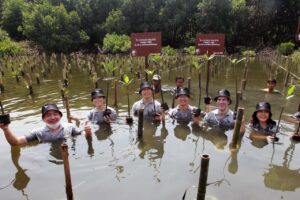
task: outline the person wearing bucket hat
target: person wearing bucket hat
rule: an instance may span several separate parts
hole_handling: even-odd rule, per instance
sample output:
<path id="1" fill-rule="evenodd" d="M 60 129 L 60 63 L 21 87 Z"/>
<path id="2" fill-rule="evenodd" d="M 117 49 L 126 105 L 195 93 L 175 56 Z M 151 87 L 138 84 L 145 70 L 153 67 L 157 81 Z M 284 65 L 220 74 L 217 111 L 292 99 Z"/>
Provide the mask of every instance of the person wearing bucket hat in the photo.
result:
<path id="1" fill-rule="evenodd" d="M 233 129 L 235 124 L 234 115 L 233 111 L 229 109 L 229 105 L 231 104 L 230 92 L 226 89 L 221 89 L 214 98 L 214 102 L 215 101 L 217 105 L 217 109 L 211 111 L 210 105 L 209 103 L 207 106 L 207 111 L 211 112 L 208 112 L 204 119 L 206 123 L 210 126 L 218 126 L 225 129 Z"/>
<path id="2" fill-rule="evenodd" d="M 177 107 L 174 108 L 169 111 L 168 113 L 171 118 L 177 120 L 177 122 L 183 122 L 187 123 L 191 121 L 198 124 L 200 121 L 202 116 L 206 115 L 199 109 L 190 105 L 189 104 L 190 97 L 190 93 L 188 88 L 180 88 L 178 92 L 176 94 L 176 98 L 178 103 Z"/>
<path id="3" fill-rule="evenodd" d="M 267 102 L 261 102 L 256 105 L 256 109 L 253 113 L 252 115 L 252 119 L 250 123 L 250 127 L 254 130 L 257 131 L 262 132 L 266 135 L 273 135 L 276 131 L 277 127 L 276 126 L 276 122 L 272 120 L 272 118 L 271 105 Z"/>
<path id="4" fill-rule="evenodd" d="M 143 114 L 144 112 L 144 118 L 149 119 L 149 118 L 153 119 L 153 118 L 157 121 L 162 119 L 163 115 L 161 104 L 157 101 L 153 99 L 153 89 L 150 83 L 145 81 L 140 84 L 139 94 L 142 96 L 142 99 L 138 101 L 135 102 L 132 107 L 131 111 L 135 117 L 136 116 L 137 116 L 140 109 L 144 109 Z"/>
<path id="5" fill-rule="evenodd" d="M 90 111 L 87 117 L 88 121 L 92 122 L 93 124 L 110 123 L 116 120 L 117 116 L 116 112 L 113 108 L 106 106 L 106 97 L 104 94 L 103 90 L 97 88 L 91 91 L 91 99 L 94 105 L 94 108 L 91 110 Z"/>
<path id="6" fill-rule="evenodd" d="M 50 103 L 46 103 L 48 104 L 43 105 L 41 110 L 42 114 L 42 119 L 46 126 L 32 130 L 28 135 L 17 136 L 10 130 L 9 126 L 4 124 L 0 124 L 0 127 L 3 131 L 7 141 L 13 146 L 25 144 L 29 142 L 37 140 L 41 143 L 48 142 L 52 142 L 65 139 L 70 136 L 74 136 L 82 134 L 85 135 L 90 135 L 89 129 L 85 127 L 84 130 L 81 130 L 71 123 L 61 123 L 62 113 L 58 108 L 56 104 Z"/>

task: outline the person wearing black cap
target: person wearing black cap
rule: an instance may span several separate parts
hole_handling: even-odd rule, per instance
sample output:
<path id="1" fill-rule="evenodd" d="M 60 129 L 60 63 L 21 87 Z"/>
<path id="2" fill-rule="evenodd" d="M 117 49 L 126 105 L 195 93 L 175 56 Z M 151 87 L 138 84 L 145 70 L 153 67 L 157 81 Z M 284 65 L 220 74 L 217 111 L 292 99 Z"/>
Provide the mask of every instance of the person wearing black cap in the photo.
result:
<path id="1" fill-rule="evenodd" d="M 272 120 L 271 105 L 267 102 L 261 102 L 256 105 L 256 109 L 252 115 L 251 125 L 250 123 L 251 128 L 255 130 L 256 131 L 262 132 L 267 135 L 273 135 L 276 131 L 276 122 Z"/>
<path id="2" fill-rule="evenodd" d="M 137 116 L 140 109 L 144 109 L 144 118 L 151 118 L 157 120 L 161 119 L 163 113 L 161 108 L 161 104 L 157 101 L 153 99 L 153 89 L 150 83 L 146 82 L 142 82 L 140 85 L 140 88 L 139 93 L 142 97 L 142 99 L 134 103 L 131 110 L 134 116 Z"/>
<path id="3" fill-rule="evenodd" d="M 229 91 L 225 89 L 220 89 L 222 90 L 219 90 L 217 95 L 215 96 L 214 101 L 216 101 L 217 105 L 218 108 L 212 111 L 208 112 L 204 119 L 206 123 L 210 126 L 218 126 L 225 129 L 233 129 L 235 121 L 234 120 L 234 113 L 229 108 L 230 103 L 231 105 L 230 93 Z M 208 104 L 209 109 L 207 110 L 210 110 L 210 105 Z"/>
<path id="4" fill-rule="evenodd" d="M 29 135 L 17 136 L 10 131 L 8 124 L 0 124 L 0 127 L 3 131 L 7 141 L 13 146 L 25 144 L 29 142 L 37 140 L 41 143 L 48 142 L 52 142 L 64 139 L 67 137 L 72 136 L 83 134 L 84 135 L 90 135 L 90 131 L 84 131 L 77 128 L 74 124 L 70 123 L 61 123 L 62 113 L 58 108 L 56 104 L 49 103 L 42 106 L 42 119 L 45 123 L 45 126 L 31 131 Z"/>
<path id="5" fill-rule="evenodd" d="M 91 92 L 91 99 L 95 107 L 89 113 L 87 119 L 94 124 L 109 123 L 115 121 L 117 116 L 116 112 L 113 108 L 106 106 L 105 102 L 106 98 L 103 91 L 101 89 L 97 88 Z"/>
<path id="6" fill-rule="evenodd" d="M 187 88 L 180 88 L 178 92 L 176 94 L 176 98 L 178 103 L 177 107 L 176 107 L 169 111 L 169 113 L 168 113 L 171 118 L 175 119 L 179 122 L 188 122 L 193 121 L 193 122 L 198 124 L 200 121 L 200 117 L 201 111 L 196 108 L 189 105 L 190 95 L 189 89 Z M 199 112 L 197 113 L 196 114 L 196 109 Z"/>

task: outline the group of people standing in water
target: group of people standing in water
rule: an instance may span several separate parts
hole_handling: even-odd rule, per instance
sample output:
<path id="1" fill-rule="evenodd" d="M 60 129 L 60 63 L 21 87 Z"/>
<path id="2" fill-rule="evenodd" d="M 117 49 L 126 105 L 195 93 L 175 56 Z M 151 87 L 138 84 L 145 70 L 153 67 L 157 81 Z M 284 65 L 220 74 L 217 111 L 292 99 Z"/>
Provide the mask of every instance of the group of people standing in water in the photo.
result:
<path id="1" fill-rule="evenodd" d="M 176 87 L 170 91 L 177 103 L 177 106 L 170 109 L 166 103 L 161 103 L 154 99 L 154 93 L 161 93 L 160 76 L 155 74 L 151 83 L 145 81 L 140 84 L 139 92 L 141 99 L 133 104 L 131 111 L 134 116 L 138 115 L 140 109 L 143 109 L 143 114 L 145 119 L 149 119 L 157 121 L 163 121 L 167 116 L 181 123 L 206 124 L 213 127 L 216 126 L 226 130 L 233 129 L 235 124 L 235 113 L 228 107 L 232 102 L 228 89 L 220 89 L 213 99 L 216 103 L 217 109 L 211 110 L 211 98 L 205 97 L 206 110 L 202 111 L 198 108 L 192 106 L 189 104 L 191 96 L 189 89 L 184 87 L 184 78 L 179 76 L 175 78 Z M 112 108 L 106 105 L 106 97 L 102 89 L 96 88 L 91 93 L 91 98 L 94 108 L 89 112 L 82 128 L 80 129 L 71 123 L 61 123 L 62 113 L 59 109 L 56 104 L 50 103 L 43 106 L 41 110 L 42 114 L 42 119 L 45 124 L 43 127 L 32 130 L 29 134 L 22 136 L 15 135 L 10 129 L 8 124 L 0 123 L 0 127 L 3 131 L 7 141 L 12 145 L 21 145 L 36 140 L 40 142 L 51 142 L 63 139 L 71 136 L 80 135 L 91 136 L 92 132 L 88 122 L 95 124 L 111 123 L 115 121 L 117 117 L 116 111 Z M 271 105 L 267 102 L 261 102 L 256 105 L 255 110 L 252 115 L 250 126 L 253 130 L 261 132 L 261 133 L 274 139 L 274 135 L 278 130 L 276 123 L 272 118 Z M 268 92 L 275 92 L 276 80 L 272 79 L 267 81 Z M 292 117 L 295 123 L 299 123 L 300 119 L 300 113 L 298 112 Z M 240 131 L 241 133 L 245 132 L 245 122 L 243 119 Z M 70 116 L 70 120 L 80 121 L 75 116 Z"/>

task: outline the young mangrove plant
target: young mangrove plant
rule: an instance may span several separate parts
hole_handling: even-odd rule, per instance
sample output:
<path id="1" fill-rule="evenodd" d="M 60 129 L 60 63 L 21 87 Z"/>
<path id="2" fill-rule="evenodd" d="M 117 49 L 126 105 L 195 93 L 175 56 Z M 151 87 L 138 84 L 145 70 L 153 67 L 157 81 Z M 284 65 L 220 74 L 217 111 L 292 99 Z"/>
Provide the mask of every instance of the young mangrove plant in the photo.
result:
<path id="1" fill-rule="evenodd" d="M 119 81 L 123 84 L 122 85 L 126 87 L 127 100 L 128 116 L 126 116 L 126 123 L 131 124 L 133 123 L 133 119 L 130 114 L 130 101 L 129 90 L 129 86 L 133 81 L 133 79 L 130 79 L 128 75 L 124 74 L 121 81 Z"/>
<path id="2" fill-rule="evenodd" d="M 207 69 L 206 85 L 206 97 L 205 97 L 206 99 L 209 98 L 208 92 L 209 88 L 210 74 L 210 69 L 211 61 L 214 59 L 215 55 L 213 54 L 209 55 L 208 53 L 203 55 L 200 58 L 200 59 L 205 61 L 206 63 L 207 68 L 206 71 Z"/>
<path id="3" fill-rule="evenodd" d="M 108 105 L 108 101 L 109 87 L 109 82 L 114 80 L 116 78 L 114 77 L 113 76 L 113 72 L 118 68 L 115 64 L 115 61 L 111 60 L 107 62 L 102 62 L 102 64 L 107 75 L 107 77 L 103 79 L 103 80 L 107 82 L 107 86 L 106 103 L 106 108 L 103 114 L 105 115 L 109 115 L 111 111 L 112 110 L 107 109 Z"/>

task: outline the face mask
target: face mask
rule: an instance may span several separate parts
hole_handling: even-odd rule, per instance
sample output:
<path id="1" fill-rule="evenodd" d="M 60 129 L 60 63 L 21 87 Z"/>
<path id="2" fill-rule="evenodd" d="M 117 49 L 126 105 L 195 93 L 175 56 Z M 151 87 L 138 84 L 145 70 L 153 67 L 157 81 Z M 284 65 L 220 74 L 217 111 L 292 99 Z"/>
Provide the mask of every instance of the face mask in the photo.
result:
<path id="1" fill-rule="evenodd" d="M 51 129 L 55 129 L 59 127 L 60 126 L 60 122 L 58 122 L 54 124 L 50 124 L 46 123 L 47 127 L 49 127 Z"/>

